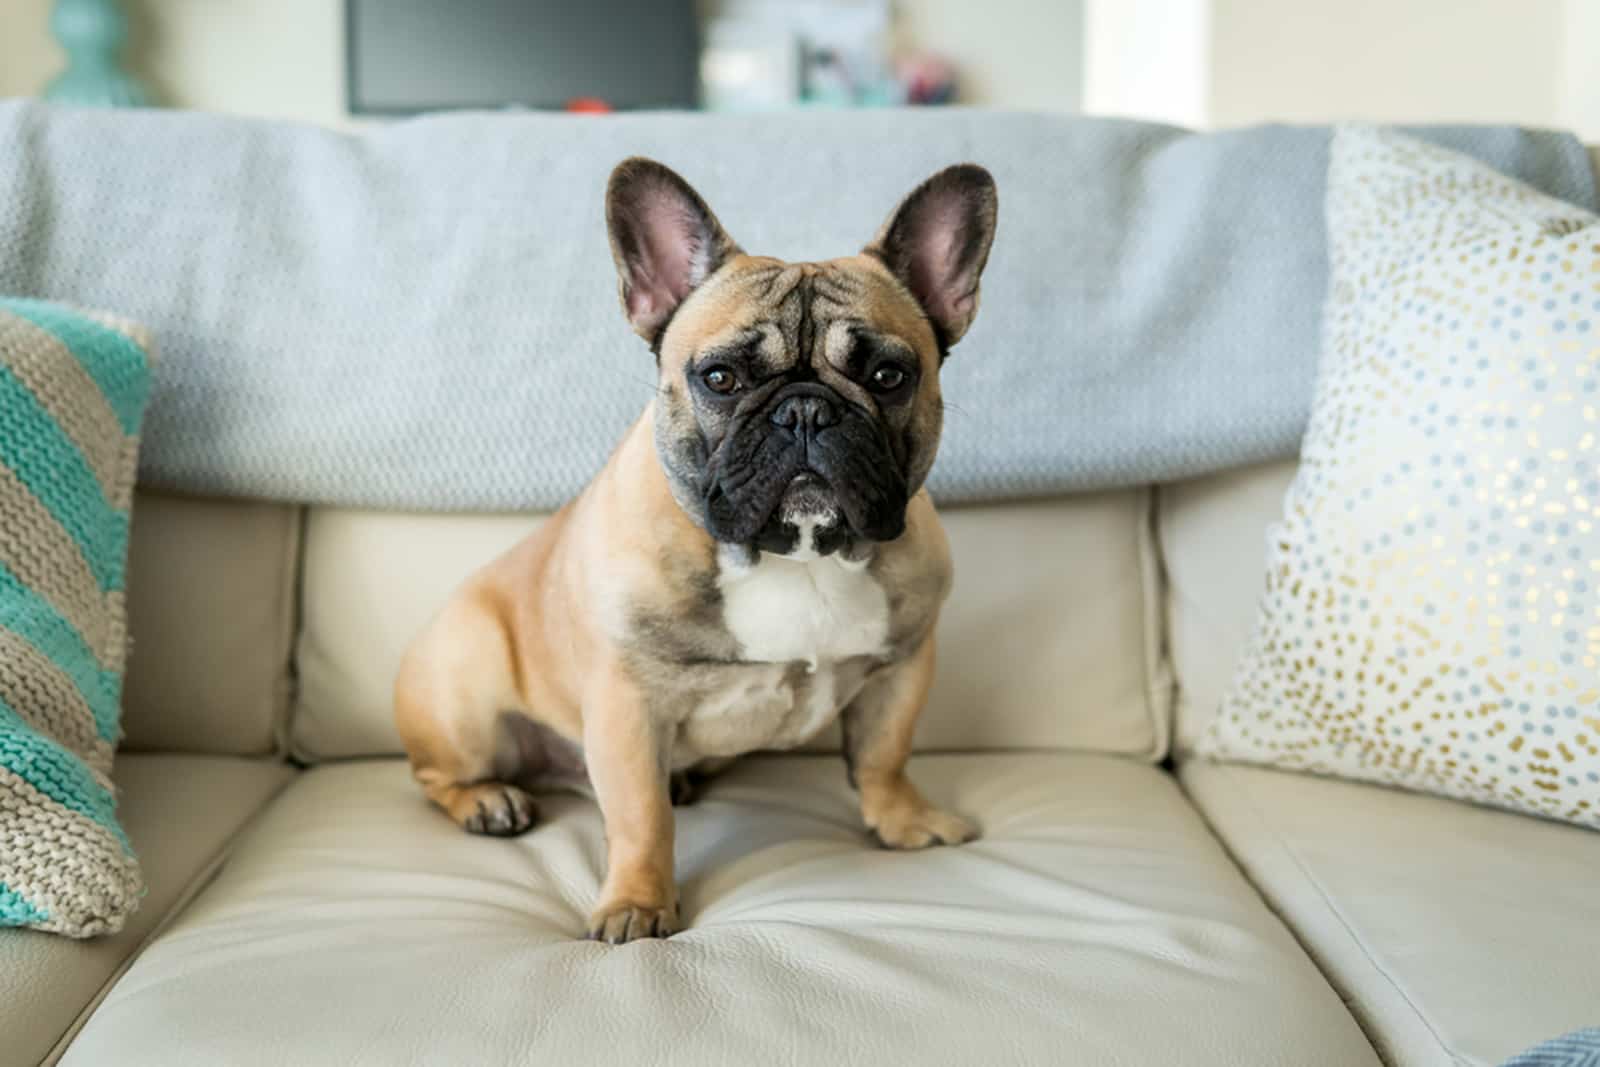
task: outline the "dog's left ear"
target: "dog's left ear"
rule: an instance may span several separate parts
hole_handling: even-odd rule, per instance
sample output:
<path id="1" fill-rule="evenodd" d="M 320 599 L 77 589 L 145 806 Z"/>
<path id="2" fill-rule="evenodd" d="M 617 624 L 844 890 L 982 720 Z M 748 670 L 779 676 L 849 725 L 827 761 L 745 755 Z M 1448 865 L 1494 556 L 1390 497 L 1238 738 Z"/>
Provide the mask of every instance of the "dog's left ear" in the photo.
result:
<path id="1" fill-rule="evenodd" d="M 997 192 L 993 178 L 985 168 L 969 163 L 951 166 L 927 179 L 902 201 L 864 252 L 880 259 L 905 284 L 930 319 L 942 346 L 953 345 L 966 331 L 977 314 L 980 277 L 987 260 L 997 221 Z"/>
<path id="2" fill-rule="evenodd" d="M 688 294 L 740 250 L 699 195 L 684 179 L 661 163 L 634 156 L 620 163 L 611 173 L 606 196 L 606 220 L 625 313 L 636 332 L 654 345 L 671 316 Z"/>

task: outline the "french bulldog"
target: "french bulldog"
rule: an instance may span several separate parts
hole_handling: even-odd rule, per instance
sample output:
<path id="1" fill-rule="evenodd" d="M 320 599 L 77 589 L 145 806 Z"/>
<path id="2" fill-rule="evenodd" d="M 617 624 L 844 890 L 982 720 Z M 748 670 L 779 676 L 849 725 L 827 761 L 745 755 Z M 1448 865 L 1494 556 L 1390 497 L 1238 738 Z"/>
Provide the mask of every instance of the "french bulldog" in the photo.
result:
<path id="1" fill-rule="evenodd" d="M 606 218 L 625 316 L 656 356 L 655 396 L 590 485 L 529 537 L 470 578 L 409 646 L 393 692 L 398 729 L 425 795 L 468 832 L 510 837 L 536 824 L 535 791 L 567 783 L 591 789 L 604 819 L 608 866 L 587 934 L 610 943 L 671 935 L 678 927 L 672 803 L 739 754 L 796 747 L 839 719 L 847 774 L 866 826 L 885 847 L 911 849 L 972 840 L 972 824 L 929 803 L 905 774 L 913 733 L 935 672 L 935 624 L 953 578 L 948 544 L 924 485 L 942 434 L 941 365 L 973 320 L 998 214 L 995 184 L 986 169 L 967 163 L 942 170 L 914 189 L 860 253 L 828 261 L 792 263 L 742 252 L 700 196 L 670 168 L 638 157 L 616 166 L 606 192 Z"/>

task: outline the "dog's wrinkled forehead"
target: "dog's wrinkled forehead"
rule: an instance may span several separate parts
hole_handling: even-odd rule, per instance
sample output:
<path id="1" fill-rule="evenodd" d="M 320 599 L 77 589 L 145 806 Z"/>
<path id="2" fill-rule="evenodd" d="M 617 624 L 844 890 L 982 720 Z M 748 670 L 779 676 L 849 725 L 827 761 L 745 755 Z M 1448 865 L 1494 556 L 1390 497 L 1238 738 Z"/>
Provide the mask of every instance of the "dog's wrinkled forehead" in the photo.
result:
<path id="1" fill-rule="evenodd" d="M 813 263 L 789 263 L 771 258 L 738 255 L 684 301 L 663 334 L 659 354 L 664 372 L 672 373 L 687 364 L 704 365 L 711 360 L 747 369 L 758 379 L 807 369 L 825 376 L 828 371 L 849 372 L 852 363 L 886 347 L 918 361 L 928 379 L 935 380 L 941 353 L 933 330 L 918 305 L 883 267 L 867 255 Z"/>

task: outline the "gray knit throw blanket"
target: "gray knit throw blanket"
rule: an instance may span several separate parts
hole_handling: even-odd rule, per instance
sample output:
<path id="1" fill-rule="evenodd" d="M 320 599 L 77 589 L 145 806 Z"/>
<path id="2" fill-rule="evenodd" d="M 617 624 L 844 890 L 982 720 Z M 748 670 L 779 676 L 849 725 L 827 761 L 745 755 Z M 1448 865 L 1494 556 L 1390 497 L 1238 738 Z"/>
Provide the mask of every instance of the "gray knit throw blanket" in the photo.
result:
<path id="1" fill-rule="evenodd" d="M 112 309 L 148 324 L 162 355 L 140 466 L 145 484 L 206 493 L 428 510 L 516 510 L 554 507 L 585 484 L 653 392 L 653 359 L 622 321 L 604 230 L 601 199 L 609 168 L 630 153 L 658 157 L 695 183 L 746 250 L 813 259 L 856 251 L 915 182 L 951 161 L 978 160 L 997 176 L 1002 210 L 980 315 L 944 370 L 949 417 L 931 488 L 946 503 L 1017 497 L 1172 479 L 1295 453 L 1309 406 L 1325 277 L 1323 198 L 1327 129 L 1272 127 L 1203 135 L 1140 122 L 955 110 L 743 116 L 454 115 L 379 126 L 356 133 L 189 113 L 74 111 L 18 101 L 0 105 L 0 292 Z M 1586 153 L 1570 135 L 1500 127 L 1413 130 L 1592 210 L 1600 208 Z"/>

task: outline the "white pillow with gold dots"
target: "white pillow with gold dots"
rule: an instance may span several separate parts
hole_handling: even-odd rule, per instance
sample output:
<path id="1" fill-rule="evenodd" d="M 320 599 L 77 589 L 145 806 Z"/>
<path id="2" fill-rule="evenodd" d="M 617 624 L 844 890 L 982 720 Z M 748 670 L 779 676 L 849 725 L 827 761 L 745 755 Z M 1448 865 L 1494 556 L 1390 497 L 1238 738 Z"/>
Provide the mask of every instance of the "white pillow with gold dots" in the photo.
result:
<path id="1" fill-rule="evenodd" d="M 1299 469 L 1268 539 L 1268 576 L 1255 634 L 1200 751 L 1208 756 L 1381 782 L 1600 827 L 1600 316 L 1600 219 L 1453 153 L 1384 129 L 1352 125 L 1336 132 L 1327 191 L 1331 273 L 1318 384 Z"/>

